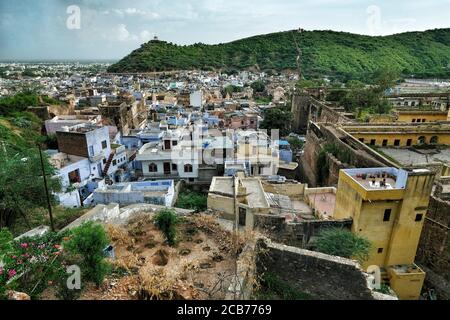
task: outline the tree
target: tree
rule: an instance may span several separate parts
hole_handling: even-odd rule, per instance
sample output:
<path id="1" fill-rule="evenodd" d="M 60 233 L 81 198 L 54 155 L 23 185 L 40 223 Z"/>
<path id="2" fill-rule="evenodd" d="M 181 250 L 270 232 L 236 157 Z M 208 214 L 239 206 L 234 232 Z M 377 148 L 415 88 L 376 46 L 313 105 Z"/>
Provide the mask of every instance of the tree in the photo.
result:
<path id="1" fill-rule="evenodd" d="M 394 86 L 400 77 L 399 73 L 396 70 L 388 68 L 381 68 L 376 71 L 373 76 L 373 81 L 376 86 L 377 90 L 381 93 L 382 93 L 386 90 Z"/>
<path id="2" fill-rule="evenodd" d="M 232 93 L 238 92 L 242 92 L 244 90 L 240 87 L 232 85 L 229 85 L 224 88 L 223 87 L 221 94 L 222 92 L 223 97 L 225 97 L 228 93 L 231 97 Z"/>
<path id="3" fill-rule="evenodd" d="M 288 141 L 290 145 L 293 150 L 298 151 L 302 149 L 304 144 L 301 140 L 294 136 L 290 137 L 288 137 L 287 141 Z"/>
<path id="4" fill-rule="evenodd" d="M 5 143 L 0 140 L 0 228 L 5 227 L 11 227 L 20 216 L 27 222 L 27 214 L 32 210 L 38 208 L 47 208 L 47 203 L 43 178 L 41 172 L 41 166 L 39 153 L 37 148 L 21 148 L 18 150 Z M 52 193 L 61 191 L 61 183 L 59 179 L 50 178 L 56 174 L 56 169 L 50 165 L 47 154 L 43 153 L 44 159 L 44 164 L 49 192 Z M 55 199 L 50 199 L 55 203 Z"/>
<path id="5" fill-rule="evenodd" d="M 176 243 L 176 226 L 179 222 L 179 218 L 174 210 L 166 209 L 162 209 L 154 216 L 154 220 L 156 225 L 163 233 L 169 245 L 172 246 Z"/>
<path id="6" fill-rule="evenodd" d="M 368 260 L 371 246 L 370 241 L 353 233 L 349 230 L 334 228 L 326 229 L 320 232 L 316 241 L 316 250 L 323 253 L 357 260 L 361 263 Z"/>
<path id="7" fill-rule="evenodd" d="M 260 128 L 269 130 L 274 129 L 278 129 L 281 137 L 286 136 L 290 133 L 293 117 L 291 112 L 281 110 L 280 108 L 270 108 L 265 111 L 264 115 L 264 119 L 261 124 Z"/>
<path id="8" fill-rule="evenodd" d="M 254 82 L 250 85 L 252 89 L 253 89 L 255 93 L 262 93 L 264 92 L 266 88 L 264 82 L 260 80 Z"/>

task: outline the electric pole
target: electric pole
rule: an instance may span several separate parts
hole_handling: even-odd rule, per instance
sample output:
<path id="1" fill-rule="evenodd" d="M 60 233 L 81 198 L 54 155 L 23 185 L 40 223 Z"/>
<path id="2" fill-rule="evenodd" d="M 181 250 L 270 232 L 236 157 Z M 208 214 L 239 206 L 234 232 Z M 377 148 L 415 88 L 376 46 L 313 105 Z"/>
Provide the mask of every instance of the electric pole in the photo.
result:
<path id="1" fill-rule="evenodd" d="M 51 229 L 53 232 L 55 231 L 53 219 L 52 210 L 49 192 L 48 189 L 46 176 L 43 158 L 40 144 L 38 144 L 38 146 L 40 158 L 42 173 L 44 181 L 44 185 L 46 194 L 48 209 L 50 220 Z"/>

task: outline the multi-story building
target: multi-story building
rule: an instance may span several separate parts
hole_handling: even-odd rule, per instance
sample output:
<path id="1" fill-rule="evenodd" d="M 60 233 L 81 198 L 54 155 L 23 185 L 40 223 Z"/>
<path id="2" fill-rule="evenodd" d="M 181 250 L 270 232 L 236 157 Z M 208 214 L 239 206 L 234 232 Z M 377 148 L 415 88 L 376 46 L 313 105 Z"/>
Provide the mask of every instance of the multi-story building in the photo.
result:
<path id="1" fill-rule="evenodd" d="M 56 131 L 59 152 L 51 156 L 50 160 L 58 170 L 57 176 L 61 178 L 63 187 L 67 188 L 71 185 L 75 185 L 85 199 L 92 193 L 93 189 L 90 182 L 97 179 L 101 180 L 108 176 L 111 180 L 123 180 L 121 178 L 117 179 L 115 176 L 117 169 L 127 167 L 128 161 L 125 146 L 110 143 L 108 127 L 106 127 L 83 124 L 74 126 L 68 127 L 63 127 L 60 131 Z"/>
<path id="2" fill-rule="evenodd" d="M 222 136 L 216 137 L 201 136 L 197 133 L 198 136 L 189 130 L 182 129 L 165 131 L 162 136 L 161 141 L 157 141 L 145 144 L 140 149 L 136 157 L 136 161 L 140 162 L 142 167 L 142 174 L 144 178 L 159 179 L 167 179 L 184 180 L 188 182 L 196 182 L 201 181 L 210 182 L 213 176 L 217 174 L 223 166 L 227 157 L 232 159 L 233 153 L 233 144 L 230 138 Z"/>
<path id="3" fill-rule="evenodd" d="M 372 246 L 368 260 L 362 266 L 369 271 L 375 266 L 381 268 L 381 274 L 401 299 L 418 299 L 420 295 L 425 276 L 424 272 L 414 263 L 417 249 L 429 202 L 430 194 L 433 186 L 435 174 L 427 169 L 421 169 L 409 171 L 395 168 L 366 168 L 362 169 L 346 169 L 340 171 L 333 219 L 353 218 L 352 231 L 370 241 Z"/>
<path id="4" fill-rule="evenodd" d="M 235 159 L 238 161 L 247 161 L 250 170 L 250 174 L 256 176 L 261 175 L 265 176 L 276 175 L 279 167 L 279 149 L 275 141 L 272 141 L 266 133 L 257 131 L 246 131 L 240 130 L 235 133 L 236 149 L 236 154 Z"/>

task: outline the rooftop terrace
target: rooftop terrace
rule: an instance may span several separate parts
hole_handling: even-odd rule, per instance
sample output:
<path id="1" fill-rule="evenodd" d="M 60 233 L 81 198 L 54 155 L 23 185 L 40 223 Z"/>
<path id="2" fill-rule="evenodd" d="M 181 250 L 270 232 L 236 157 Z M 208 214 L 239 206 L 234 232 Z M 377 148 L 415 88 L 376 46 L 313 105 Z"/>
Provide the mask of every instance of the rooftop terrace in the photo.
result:
<path id="1" fill-rule="evenodd" d="M 404 170 L 393 168 L 362 168 L 358 169 L 347 169 L 342 171 L 349 176 L 361 186 L 366 190 L 382 190 L 403 189 L 405 188 L 408 175 L 408 173 Z"/>

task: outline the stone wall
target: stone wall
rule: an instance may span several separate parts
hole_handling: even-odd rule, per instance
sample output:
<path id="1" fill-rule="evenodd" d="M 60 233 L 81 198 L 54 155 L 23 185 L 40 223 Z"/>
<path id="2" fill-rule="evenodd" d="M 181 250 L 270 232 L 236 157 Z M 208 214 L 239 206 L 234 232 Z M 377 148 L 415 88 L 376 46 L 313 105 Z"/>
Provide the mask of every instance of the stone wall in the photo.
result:
<path id="1" fill-rule="evenodd" d="M 345 228 L 350 229 L 353 221 L 350 219 L 338 221 L 315 220 L 309 221 L 305 221 L 294 223 L 287 223 L 284 216 L 258 214 L 254 216 L 254 228 L 272 240 L 283 244 L 303 248 L 312 248 L 314 237 L 322 230 L 329 228 Z"/>
<path id="2" fill-rule="evenodd" d="M 427 270 L 427 275 L 425 281 L 425 287 L 434 289 L 440 299 L 450 299 L 450 208 L 450 201 L 439 198 L 435 195 L 430 197 L 430 202 L 425 222 L 423 228 L 416 258 L 417 263 L 422 267 Z"/>
<path id="3" fill-rule="evenodd" d="M 336 146 L 339 151 L 348 153 L 350 157 L 349 163 L 344 163 L 339 159 L 328 153 L 327 155 L 328 173 L 324 178 L 323 185 L 336 185 L 338 180 L 339 170 L 352 167 L 364 168 L 371 167 L 375 167 L 396 166 L 388 160 L 383 158 L 374 151 L 348 134 L 332 125 L 321 124 L 321 125 L 312 124 L 306 138 L 306 142 L 300 164 L 300 177 L 311 186 L 315 187 L 319 185 L 319 169 L 317 166 L 317 160 L 325 144 L 332 144 Z"/>
<path id="4" fill-rule="evenodd" d="M 307 93 L 302 92 L 294 95 L 292 99 L 292 104 L 291 111 L 293 115 L 293 125 L 292 127 L 295 132 L 302 133 L 306 133 L 308 129 L 310 121 L 318 122 L 337 123 L 345 123 L 351 120 L 344 116 L 341 109 L 336 109 L 336 110 L 311 96 Z"/>
<path id="5" fill-rule="evenodd" d="M 362 271 L 358 263 L 355 261 L 338 257 L 273 243 L 269 241 L 260 240 L 258 243 L 256 262 L 257 272 L 260 277 L 265 273 L 272 273 L 277 275 L 283 281 L 289 284 L 300 291 L 307 294 L 314 300 L 375 300 L 372 290 L 368 286 L 368 275 Z"/>

